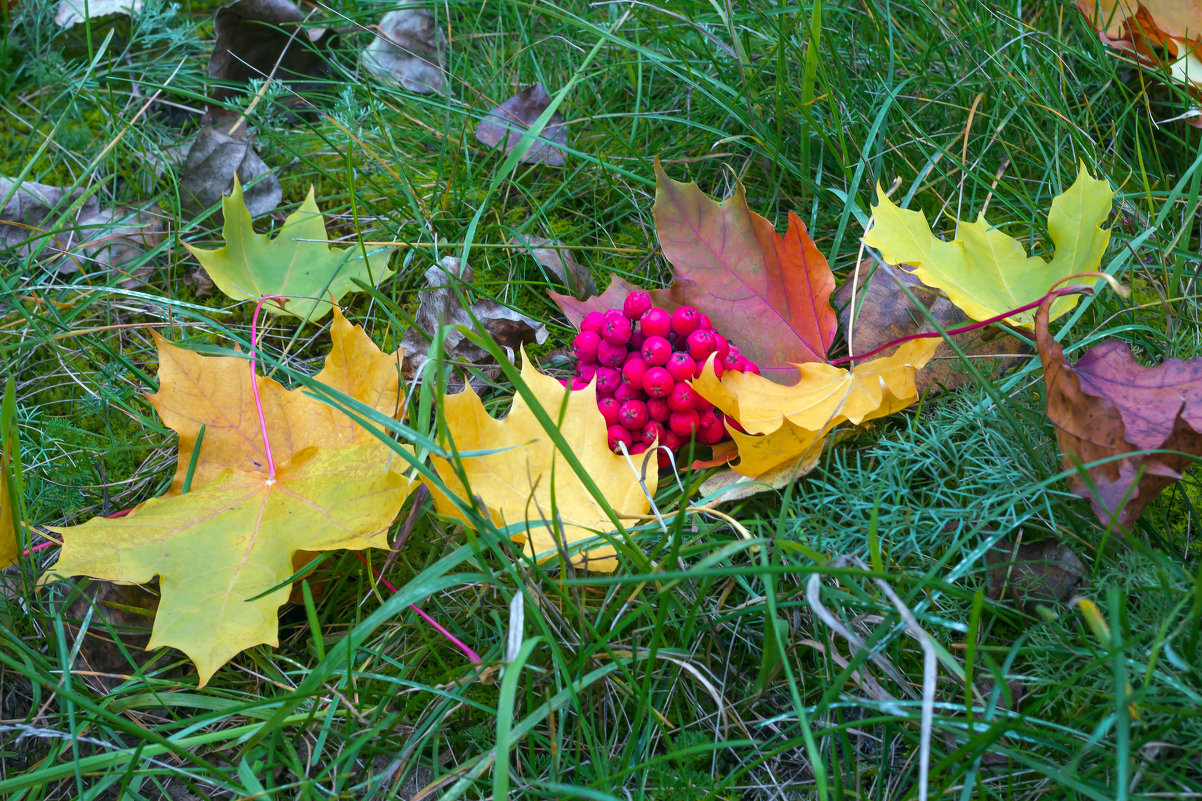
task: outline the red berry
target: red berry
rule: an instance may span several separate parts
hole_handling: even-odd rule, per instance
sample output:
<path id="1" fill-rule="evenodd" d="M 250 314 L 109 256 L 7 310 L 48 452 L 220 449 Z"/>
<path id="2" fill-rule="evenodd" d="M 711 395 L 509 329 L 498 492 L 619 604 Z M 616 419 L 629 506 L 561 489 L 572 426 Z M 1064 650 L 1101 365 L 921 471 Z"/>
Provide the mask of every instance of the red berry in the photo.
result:
<path id="1" fill-rule="evenodd" d="M 672 331 L 681 336 L 686 336 L 699 328 L 701 316 L 697 309 L 691 306 L 682 306 L 674 311 L 671 316 Z"/>
<path id="2" fill-rule="evenodd" d="M 574 337 L 573 344 L 577 358 L 579 362 L 589 363 L 596 361 L 598 347 L 602 339 L 596 331 L 582 331 Z"/>
<path id="3" fill-rule="evenodd" d="M 675 452 L 679 450 L 684 443 L 682 437 L 669 430 L 661 444 L 670 451 Z"/>
<path id="4" fill-rule="evenodd" d="M 581 378 L 587 381 L 592 380 L 594 377 L 598 368 L 597 364 L 589 363 L 580 363 L 577 368 L 577 377 Z"/>
<path id="5" fill-rule="evenodd" d="M 642 430 L 641 435 L 641 440 L 649 445 L 657 442 L 661 445 L 666 438 L 668 431 L 661 422 L 653 420 L 646 424 Z"/>
<path id="6" fill-rule="evenodd" d="M 682 412 L 696 408 L 696 404 L 699 397 L 698 393 L 687 383 L 677 382 L 667 400 L 667 404 L 670 409 L 675 412 Z"/>
<path id="7" fill-rule="evenodd" d="M 715 406 L 701 395 L 695 392 L 695 398 L 693 406 L 700 414 L 709 413 L 713 413 Z"/>
<path id="8" fill-rule="evenodd" d="M 633 431 L 640 431 L 650 421 L 646 404 L 639 400 L 629 400 L 621 405 L 618 415 L 620 424 L 624 427 Z"/>
<path id="9" fill-rule="evenodd" d="M 737 351 L 732 348 L 730 354 L 722 361 L 725 368 L 732 371 L 741 372 L 744 367 L 744 362 L 743 358 Z"/>
<path id="10" fill-rule="evenodd" d="M 667 311 L 657 307 L 653 307 L 644 314 L 640 321 L 640 328 L 643 334 L 648 337 L 658 336 L 665 337 L 671 332 L 671 318 Z"/>
<path id="11" fill-rule="evenodd" d="M 703 361 L 714 351 L 715 343 L 715 339 L 713 333 L 706 329 L 697 329 L 688 335 L 686 341 L 686 346 L 689 353 L 696 361 Z"/>
<path id="12" fill-rule="evenodd" d="M 670 468 L 673 464 L 673 460 L 667 447 L 663 447 L 658 449 L 656 453 L 657 457 L 657 463 L 660 470 L 664 470 Z"/>
<path id="13" fill-rule="evenodd" d="M 662 367 L 652 367 L 646 373 L 643 380 L 643 390 L 653 398 L 666 398 L 674 389 L 675 381 L 669 371 Z"/>
<path id="14" fill-rule="evenodd" d="M 631 455 L 639 455 L 646 452 L 649 446 L 644 442 L 640 441 L 635 443 L 629 451 Z"/>
<path id="15" fill-rule="evenodd" d="M 618 345 L 625 345 L 629 342 L 633 330 L 631 322 L 620 310 L 612 309 L 604 313 L 600 334 L 605 341 Z"/>
<path id="16" fill-rule="evenodd" d="M 723 375 L 724 367 L 720 359 L 712 355 L 704 362 L 697 362 L 697 366 L 695 372 L 695 378 L 700 378 L 703 372 L 708 368 L 712 366 L 713 372 L 718 379 Z"/>
<path id="17" fill-rule="evenodd" d="M 723 335 L 715 333 L 715 351 L 717 352 L 720 359 L 725 359 L 731 349 L 728 340 Z"/>
<path id="18" fill-rule="evenodd" d="M 597 391 L 599 395 L 612 395 L 621 383 L 621 375 L 615 368 L 609 367 L 599 367 L 596 372 Z"/>
<path id="19" fill-rule="evenodd" d="M 612 398 L 603 398 L 598 401 L 598 408 L 604 418 L 607 427 L 617 425 L 618 423 L 618 414 L 620 406 L 619 402 Z"/>
<path id="20" fill-rule="evenodd" d="M 681 437 L 690 437 L 695 433 L 699 426 L 699 416 L 697 412 L 693 410 L 689 410 L 685 412 L 675 412 L 670 416 L 669 423 L 671 431 Z"/>
<path id="21" fill-rule="evenodd" d="M 597 360 L 601 365 L 608 367 L 620 367 L 625 359 L 627 351 L 625 347 L 621 345 L 616 345 L 602 340 L 598 347 Z"/>
<path id="22" fill-rule="evenodd" d="M 660 336 L 649 336 L 642 345 L 641 352 L 643 359 L 649 366 L 660 366 L 666 364 L 673 351 L 666 338 Z"/>
<path id="23" fill-rule="evenodd" d="M 622 371 L 623 380 L 635 387 L 641 390 L 644 377 L 648 369 L 648 366 L 639 353 L 632 353 L 623 366 Z"/>
<path id="24" fill-rule="evenodd" d="M 635 350 L 640 349 L 646 338 L 645 334 L 640 330 L 634 330 L 627 346 Z"/>
<path id="25" fill-rule="evenodd" d="M 706 315 L 702 313 L 699 317 L 699 329 L 709 330 L 712 331 L 712 326 L 710 318 Z"/>
<path id="26" fill-rule="evenodd" d="M 712 410 L 699 411 L 699 429 L 712 428 L 716 425 L 720 425 L 721 423 L 714 411 Z"/>
<path id="27" fill-rule="evenodd" d="M 596 333 L 599 335 L 603 319 L 603 313 L 594 311 L 585 315 L 580 324 L 580 331 Z"/>
<path id="28" fill-rule="evenodd" d="M 687 353 L 677 351 L 672 353 L 667 362 L 666 367 L 676 381 L 686 381 L 693 378 L 696 365 L 695 360 Z"/>
<path id="29" fill-rule="evenodd" d="M 664 422 L 668 420 L 671 413 L 671 409 L 668 402 L 660 398 L 651 398 L 646 401 L 650 418 L 657 421 Z"/>
<path id="30" fill-rule="evenodd" d="M 618 452 L 618 443 L 623 443 L 628 450 L 632 445 L 634 440 L 629 430 L 619 425 L 608 427 L 607 431 L 608 443 L 610 450 Z"/>
<path id="31" fill-rule="evenodd" d="M 620 403 L 624 403 L 631 400 L 641 400 L 645 397 L 640 387 L 636 387 L 629 383 L 622 381 L 614 391 L 612 397 Z"/>
<path id="32" fill-rule="evenodd" d="M 643 314 L 652 308 L 653 304 L 651 297 L 647 292 L 641 291 L 635 291 L 630 293 L 624 301 L 622 310 L 627 317 L 632 320 L 639 320 Z"/>
<path id="33" fill-rule="evenodd" d="M 697 441 L 704 445 L 711 446 L 723 440 L 726 435 L 724 428 L 721 423 L 716 423 L 715 425 L 699 428 L 696 435 Z"/>
<path id="34" fill-rule="evenodd" d="M 574 377 L 571 382 L 570 389 L 573 391 L 577 391 L 582 390 L 588 387 L 591 382 L 578 377 Z"/>
<path id="35" fill-rule="evenodd" d="M 754 363 L 744 357 L 743 372 L 756 375 L 760 375 L 760 368 Z"/>

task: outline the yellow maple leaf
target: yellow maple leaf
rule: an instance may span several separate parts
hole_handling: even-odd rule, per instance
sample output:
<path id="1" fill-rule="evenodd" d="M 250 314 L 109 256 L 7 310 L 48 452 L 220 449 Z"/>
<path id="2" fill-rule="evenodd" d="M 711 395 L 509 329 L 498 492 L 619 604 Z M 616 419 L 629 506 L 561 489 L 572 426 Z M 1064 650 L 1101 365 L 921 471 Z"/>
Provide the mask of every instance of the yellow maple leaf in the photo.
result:
<path id="1" fill-rule="evenodd" d="M 250 381 L 250 368 L 246 358 L 205 356 L 176 346 L 155 334 L 159 355 L 159 392 L 147 397 L 165 423 L 179 434 L 179 463 L 169 494 L 178 494 L 182 489 L 202 423 L 206 428 L 191 485 L 195 489 L 205 485 L 228 467 L 246 472 L 266 472 L 266 456 Z M 335 306 L 330 349 L 323 368 L 314 379 L 398 420 L 403 416 L 403 396 L 400 381 L 401 349 L 389 355 L 380 351 L 361 327 L 350 324 Z M 274 458 L 281 463 L 306 446 L 333 449 L 378 439 L 347 415 L 307 394 L 305 389 L 288 390 L 271 378 L 256 376 Z"/>
<path id="2" fill-rule="evenodd" d="M 453 462 L 432 455 L 432 465 L 448 490 L 469 506 L 473 497 L 479 498 L 495 525 L 521 527 L 511 535 L 534 559 L 552 559 L 561 548 L 615 529 L 604 508 L 590 493 L 520 394 L 515 396 L 509 415 L 500 421 L 491 417 L 470 385 L 463 392 L 445 397 L 443 414 L 451 441 L 444 444 L 462 454 L 482 450 L 494 451 L 483 455 L 464 455 L 457 460 L 467 481 L 462 481 Z M 608 448 L 605 422 L 597 406 L 594 386 L 570 393 L 553 378 L 538 372 L 525 359 L 520 375 L 550 419 L 556 421 L 565 441 L 602 493 L 610 508 L 623 514 L 642 515 L 650 511 L 649 497 L 656 491 L 658 474 L 653 462 L 643 482 L 625 457 L 612 453 Z M 595 547 L 574 563 L 593 571 L 613 572 L 618 563 L 612 546 Z M 431 495 L 439 512 L 468 523 L 451 498 L 431 483 Z"/>
<path id="3" fill-rule="evenodd" d="M 931 359 L 941 339 L 925 338 L 902 343 L 892 355 L 863 362 L 850 371 L 827 364 L 811 363 L 794 365 L 801 375 L 797 383 L 788 387 L 747 372 L 727 372 L 718 380 L 710 364 L 692 384 L 695 390 L 743 427 L 746 432 L 730 431 L 740 459 L 732 468 L 749 478 L 792 469 L 798 476 L 815 467 L 824 437 L 840 422 L 860 423 L 900 411 L 918 400 L 913 374 Z"/>
<path id="4" fill-rule="evenodd" d="M 372 442 L 334 450 L 308 447 L 277 467 L 276 476 L 228 470 L 202 488 L 183 495 L 151 499 L 126 519 L 97 517 L 79 526 L 52 528 L 64 538 L 59 559 L 44 581 L 77 574 L 117 582 L 143 583 L 159 576 L 161 599 L 147 649 L 170 645 L 184 652 L 196 665 L 202 687 L 219 667 L 241 651 L 258 644 L 278 645 L 278 608 L 288 599 L 290 585 L 283 582 L 294 573 L 292 554 L 304 550 L 387 548 L 386 532 L 411 489 L 407 480 L 386 466 Z"/>
<path id="5" fill-rule="evenodd" d="M 1110 213 L 1114 193 L 1107 181 L 1093 178 L 1082 163 L 1075 184 L 1052 200 L 1047 229 L 1056 251 L 1050 263 L 1037 256 L 1028 256 L 1020 242 L 989 226 L 981 215 L 975 222 L 960 222 L 956 238 L 948 243 L 934 236 L 922 212 L 897 208 L 878 185 L 873 227 L 864 235 L 864 243 L 879 250 L 885 261 L 909 270 L 926 285 L 943 291 L 950 301 L 975 320 L 985 320 L 1040 299 L 1060 279 L 1097 268 L 1109 241 L 1110 231 L 1100 227 Z M 1051 318 L 1069 311 L 1078 301 L 1075 295 L 1058 299 L 1052 306 Z M 1006 318 L 1012 324 L 1033 327 L 1034 309 Z"/>

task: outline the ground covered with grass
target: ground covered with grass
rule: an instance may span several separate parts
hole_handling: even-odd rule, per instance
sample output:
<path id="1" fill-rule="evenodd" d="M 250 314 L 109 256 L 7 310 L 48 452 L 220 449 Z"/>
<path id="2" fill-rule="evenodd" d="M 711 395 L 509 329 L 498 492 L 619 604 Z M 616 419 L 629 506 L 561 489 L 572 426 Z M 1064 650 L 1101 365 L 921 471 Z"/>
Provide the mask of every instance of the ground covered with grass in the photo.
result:
<path id="1" fill-rule="evenodd" d="M 1202 556 L 1197 518 L 1202 492 L 1196 471 L 1168 489 L 1130 532 L 1106 529 L 1069 487 L 1044 410 L 1038 357 L 1005 374 L 930 395 L 908 411 L 831 439 L 816 470 L 782 489 L 721 505 L 722 516 L 684 512 L 698 476 L 660 479 L 661 522 L 632 530 L 655 569 L 624 557 L 612 576 L 530 561 L 497 530 L 466 533 L 418 492 L 393 528 L 404 547 L 371 558 L 398 592 L 379 584 L 353 553 L 330 554 L 282 614 L 279 648 L 251 648 L 198 688 L 193 665 L 174 649 L 143 652 L 155 590 L 78 581 L 36 586 L 55 549 L 39 550 L 5 572 L 0 597 L 0 795 L 11 799 L 382 798 L 790 799 L 795 798 L 1169 798 L 1202 794 Z M 222 107 L 246 117 L 257 150 L 283 186 L 282 213 L 296 209 L 312 184 L 334 237 L 395 245 L 392 279 L 347 301 L 346 314 L 383 346 L 396 347 L 413 319 L 425 270 L 447 255 L 469 260 L 476 292 L 547 323 L 551 336 L 530 355 L 563 375 L 573 331 L 544 290 L 565 286 L 512 239 L 535 236 L 558 240 L 604 287 L 611 272 L 649 288 L 671 280 L 654 235 L 652 162 L 722 198 L 741 180 L 753 209 L 778 222 L 797 211 L 842 283 L 858 264 L 878 181 L 945 234 L 982 212 L 1038 254 L 1047 250 L 1046 209 L 1085 165 L 1117 189 L 1112 240 L 1101 266 L 1133 291 L 1090 298 L 1056 330 L 1072 356 L 1105 336 L 1129 342 L 1143 364 L 1202 355 L 1198 299 L 1202 131 L 1176 121 L 1187 98 L 1106 50 L 1070 3 L 736 4 L 683 0 L 667 4 L 504 2 L 430 4 L 448 39 L 446 90 L 422 96 L 361 74 L 357 56 L 388 3 L 340 2 L 314 7 L 312 24 L 342 28 L 330 74 L 300 95 L 279 83 L 236 86 Z M 187 211 L 169 154 L 195 136 L 214 86 L 207 76 L 215 3 L 147 1 L 139 17 L 110 17 L 62 30 L 53 24 L 54 2 L 23 0 L 10 9 L 0 49 L 0 176 L 95 191 L 102 205 L 156 206 L 166 235 L 118 272 L 85 261 L 71 271 L 11 249 L 0 256 L 0 355 L 14 386 L 27 526 L 34 532 L 128 509 L 167 489 L 175 468 L 175 439 L 146 401 L 158 363 L 150 331 L 203 348 L 247 346 L 253 306 L 207 290 L 182 242 L 210 248 L 220 237 L 214 210 Z M 561 98 L 569 143 L 563 168 L 513 163 L 472 136 L 490 108 L 536 81 Z M 989 587 L 992 548 L 1041 540 L 1080 562 L 1062 601 L 1018 597 Z M 322 326 L 279 317 L 265 330 L 263 349 L 303 373 L 325 356 Z M 477 666 L 408 607 L 414 603 L 483 657 Z M 495 413 L 506 408 L 513 388 L 500 379 L 483 397 Z M 1074 595 L 1096 604 L 1095 618 L 1064 602 Z M 431 387 L 411 394 L 437 408 Z"/>

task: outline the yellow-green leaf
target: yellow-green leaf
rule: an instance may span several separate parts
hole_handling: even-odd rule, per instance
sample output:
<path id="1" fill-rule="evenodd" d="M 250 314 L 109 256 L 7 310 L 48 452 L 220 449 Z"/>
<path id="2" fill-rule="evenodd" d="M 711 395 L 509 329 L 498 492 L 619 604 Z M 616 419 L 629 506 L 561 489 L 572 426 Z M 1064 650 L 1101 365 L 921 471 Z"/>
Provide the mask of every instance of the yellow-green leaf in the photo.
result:
<path id="1" fill-rule="evenodd" d="M 240 300 L 279 295 L 283 300 L 267 302 L 266 309 L 318 321 L 330 312 L 331 306 L 355 288 L 354 279 L 375 285 L 392 274 L 387 265 L 389 253 L 385 250 L 369 254 L 365 261 L 362 247 L 333 248 L 326 244 L 327 234 L 323 217 L 316 204 L 312 186 L 300 209 L 288 216 L 274 239 L 254 232 L 250 214 L 245 204 L 241 187 L 236 177 L 231 195 L 222 199 L 225 246 L 212 251 L 186 245 L 221 291 L 232 299 Z"/>
<path id="2" fill-rule="evenodd" d="M 1048 221 L 1048 233 L 1056 251 L 1050 261 L 1026 253 L 1021 243 L 988 225 L 982 215 L 974 222 L 961 222 L 956 239 L 949 242 L 935 238 L 922 212 L 899 209 L 878 186 L 873 227 L 864 235 L 864 242 L 879 251 L 886 262 L 908 269 L 926 285 L 942 290 L 951 301 L 975 320 L 985 320 L 1040 299 L 1059 280 L 1077 273 L 1097 269 L 1110 238 L 1110 230 L 1101 228 L 1111 210 L 1114 193 L 1107 181 L 1093 178 L 1082 164 L 1075 184 L 1052 201 Z M 1051 312 L 1052 319 L 1076 305 L 1077 296 L 1067 296 L 1054 302 Z M 1034 309 L 1006 318 L 1012 324 L 1033 327 Z"/>
<path id="3" fill-rule="evenodd" d="M 445 397 L 444 416 L 453 448 L 462 453 L 485 450 L 496 452 L 475 456 L 462 456 L 460 462 L 468 483 L 464 484 L 451 461 L 432 456 L 432 464 L 449 491 L 470 505 L 472 497 L 480 498 L 496 526 L 521 526 L 511 538 L 525 545 L 526 553 L 541 560 L 553 558 L 561 547 L 614 530 L 607 513 L 585 487 L 520 394 L 515 397 L 508 417 L 499 421 L 490 416 L 469 384 L 463 392 Z M 614 511 L 639 516 L 650 512 L 649 495 L 655 494 L 658 471 L 652 455 L 643 488 L 626 458 L 609 451 L 605 422 L 597 406 L 594 386 L 571 393 L 551 377 L 538 372 L 526 361 L 522 369 L 523 382 L 534 392 L 542 409 L 557 425 L 567 443 Z M 612 546 L 591 549 L 576 564 L 593 571 L 612 572 L 618 564 Z M 439 513 L 468 522 L 450 498 L 431 483 L 431 493 Z"/>

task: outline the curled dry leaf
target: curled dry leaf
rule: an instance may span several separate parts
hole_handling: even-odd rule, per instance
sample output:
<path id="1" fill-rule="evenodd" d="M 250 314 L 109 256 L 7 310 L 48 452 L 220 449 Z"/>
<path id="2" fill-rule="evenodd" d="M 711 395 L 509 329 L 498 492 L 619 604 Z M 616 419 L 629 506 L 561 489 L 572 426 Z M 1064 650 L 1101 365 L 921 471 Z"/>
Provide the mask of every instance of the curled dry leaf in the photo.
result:
<path id="1" fill-rule="evenodd" d="M 945 331 L 965 325 L 969 319 L 949 301 L 926 287 L 912 274 L 882 265 L 873 270 L 873 261 L 866 259 L 860 263 L 860 280 L 858 284 L 849 279 L 834 294 L 835 305 L 840 307 L 839 320 L 851 339 L 851 351 L 856 354 L 868 353 L 887 344 L 917 333 L 930 333 L 938 330 L 905 292 L 907 288 Z M 1007 335 L 999 325 L 965 333 L 957 337 L 956 344 L 987 374 L 997 374 L 1024 363 L 1029 350 L 1020 339 Z M 973 378 L 947 343 L 941 341 L 932 359 L 915 377 L 915 386 L 920 397 L 930 388 L 953 389 L 969 383 Z M 851 306 L 855 290 L 855 307 Z"/>
<path id="2" fill-rule="evenodd" d="M 597 288 L 589 270 L 577 262 L 571 251 L 560 246 L 560 242 L 542 237 L 516 235 L 511 241 L 516 247 L 528 251 L 538 263 L 549 271 L 569 289 L 571 295 L 578 299 L 589 298 L 596 294 Z"/>
<path id="3" fill-rule="evenodd" d="M 55 14 L 55 23 L 62 28 L 69 28 L 90 19 L 97 19 L 107 16 L 118 14 L 126 14 L 132 16 L 139 14 L 142 9 L 142 0 L 60 0 Z"/>
<path id="4" fill-rule="evenodd" d="M 469 288 L 473 275 L 471 268 L 456 257 L 444 257 L 439 264 L 428 268 L 425 273 L 426 288 L 420 291 L 418 309 L 415 315 L 416 326 L 405 334 L 402 343 L 407 356 L 404 367 L 406 379 L 417 375 L 429 358 L 433 338 L 442 332 L 442 352 L 445 360 L 453 366 L 477 370 L 489 378 L 500 376 L 500 369 L 488 352 L 469 340 L 462 329 L 476 330 L 494 340 L 498 345 L 515 353 L 526 344 L 541 344 L 546 341 L 548 333 L 544 325 L 521 313 L 488 299 L 473 301 L 466 311 L 460 301 L 460 293 Z M 463 385 L 463 369 L 452 370 L 448 383 L 450 388 L 457 389 Z"/>
<path id="5" fill-rule="evenodd" d="M 1202 358 L 1190 360 L 1170 359 L 1152 368 L 1138 363 L 1125 343 L 1109 339 L 1090 349 L 1073 366 L 1067 362 L 1062 347 L 1049 335 L 1047 301 L 1039 308 L 1036 320 L 1036 341 L 1043 366 L 1048 417 L 1055 427 L 1065 469 L 1071 471 L 1070 484 L 1078 495 L 1088 498 L 1102 523 L 1130 527 L 1154 497 L 1181 477 L 1182 471 L 1202 455 Z M 1089 481 L 1078 470 L 1083 465 Z"/>
<path id="6" fill-rule="evenodd" d="M 272 296 L 264 307 L 273 312 L 287 314 L 303 319 L 320 320 L 349 292 L 358 290 L 355 279 L 376 285 L 393 273 L 387 266 L 389 252 L 383 249 L 366 255 L 361 247 L 336 248 L 329 245 L 323 216 L 316 203 L 312 186 L 299 209 L 288 216 L 274 238 L 266 234 L 256 234 L 240 183 L 235 174 L 232 194 L 222 199 L 224 218 L 222 248 L 206 250 L 184 243 L 221 291 L 236 301 Z"/>
<path id="7" fill-rule="evenodd" d="M 270 379 L 252 374 L 246 361 L 233 357 L 206 357 L 183 351 L 160 339 L 160 391 L 151 399 L 166 423 L 180 432 L 181 455 L 175 483 L 168 495 L 145 502 L 123 519 L 96 518 L 81 525 L 55 529 L 63 538 L 62 554 L 46 580 L 81 574 L 109 581 L 144 583 L 159 577 L 161 601 L 148 647 L 171 646 L 184 651 L 197 665 L 202 686 L 227 660 L 252 645 L 277 642 L 277 609 L 287 600 L 297 552 L 387 547 L 386 532 L 413 486 L 390 467 L 391 448 L 339 412 L 298 390 L 287 391 Z M 331 333 L 332 347 L 324 369 L 315 378 L 391 416 L 399 415 L 398 354 L 382 354 L 361 330 L 337 316 Z M 274 475 L 269 471 L 250 381 L 257 381 L 263 402 L 264 422 L 276 462 Z M 178 494 L 202 423 L 206 429 L 190 493 Z"/>
<path id="8" fill-rule="evenodd" d="M 988 567 L 986 595 L 994 600 L 1011 599 L 1027 613 L 1033 613 L 1040 604 L 1067 602 L 1075 595 L 1082 582 L 1085 567 L 1079 558 L 1066 546 L 1055 541 L 1024 542 L 1016 546 L 1003 539 L 985 554 Z"/>
<path id="9" fill-rule="evenodd" d="M 949 300 L 975 320 L 985 320 L 1039 300 L 1058 281 L 1071 275 L 1097 269 L 1109 241 L 1110 230 L 1101 228 L 1111 210 L 1114 193 L 1107 181 L 1093 178 L 1082 163 L 1075 184 L 1052 200 L 1047 229 L 1056 251 L 1050 263 L 1037 256 L 1028 256 L 1022 244 L 987 224 L 982 214 L 975 222 L 960 222 L 956 238 L 948 243 L 934 236 L 923 213 L 897 207 L 878 185 L 873 227 L 864 235 L 863 242 L 879 251 L 886 262 L 914 273 L 925 285 L 942 290 Z M 1059 297 L 1051 310 L 1052 319 L 1070 310 L 1077 303 L 1075 296 Z M 1030 310 L 1007 318 L 1011 325 L 1031 327 L 1034 314 Z"/>
<path id="10" fill-rule="evenodd" d="M 1098 33 L 1101 41 L 1114 48 L 1133 52 L 1145 64 L 1168 72 L 1171 79 L 1187 87 L 1197 102 L 1202 103 L 1202 6 L 1195 0 L 1075 0 L 1076 6 Z M 1196 111 L 1187 117 L 1195 127 L 1202 127 L 1202 111 Z"/>
<path id="11" fill-rule="evenodd" d="M 281 184 L 249 142 L 210 127 L 202 129 L 197 135 L 188 150 L 180 176 L 182 212 L 196 215 L 212 206 L 233 190 L 235 179 L 245 188 L 242 192 L 243 200 L 252 218 L 276 210 L 283 198 Z"/>
<path id="12" fill-rule="evenodd" d="M 215 42 L 209 65 L 209 77 L 242 85 L 250 79 L 264 79 L 269 76 L 290 83 L 295 91 L 304 91 L 305 87 L 328 76 L 331 70 L 327 55 L 337 40 L 337 34 L 325 28 L 308 28 L 301 25 L 303 18 L 299 8 L 289 0 L 238 0 L 216 11 L 214 19 Z M 218 102 L 245 92 L 244 86 L 214 86 L 211 97 Z"/>
<path id="13" fill-rule="evenodd" d="M 520 393 L 515 395 L 509 414 L 501 421 L 491 417 L 470 385 L 458 394 L 445 396 L 443 412 L 449 439 L 443 446 L 459 454 L 485 450 L 494 452 L 478 456 L 461 456 L 453 462 L 432 455 L 431 463 L 449 491 L 468 507 L 478 498 L 495 525 L 515 527 L 510 536 L 534 559 L 549 560 L 574 543 L 615 530 L 607 514 L 577 476 Z M 654 466 L 641 478 L 625 457 L 610 452 L 604 419 L 597 407 L 594 385 L 571 393 L 554 378 L 537 372 L 524 357 L 521 376 L 544 412 L 556 425 L 570 449 L 599 488 L 610 508 L 621 515 L 647 515 L 658 482 Z M 572 559 L 574 565 L 594 571 L 611 572 L 618 566 L 613 547 L 600 546 Z M 470 523 L 449 497 L 431 483 L 431 494 L 439 513 Z M 460 465 L 467 482 L 462 481 L 456 465 Z"/>
<path id="14" fill-rule="evenodd" d="M 540 82 L 523 90 L 490 111 L 477 126 L 475 136 L 480 142 L 491 147 L 501 147 L 507 155 L 517 148 L 525 132 L 529 130 L 550 105 L 551 99 L 545 86 Z M 566 122 L 557 110 L 551 116 L 537 138 L 520 158 L 523 163 L 540 164 L 557 167 L 566 164 L 563 148 L 567 147 Z"/>
<path id="15" fill-rule="evenodd" d="M 420 0 L 401 0 L 396 9 L 384 15 L 379 24 L 376 36 L 363 52 L 362 63 L 365 69 L 375 76 L 398 83 L 407 90 L 423 94 L 443 92 L 446 86 L 444 68 L 446 37 L 430 12 Z"/>

